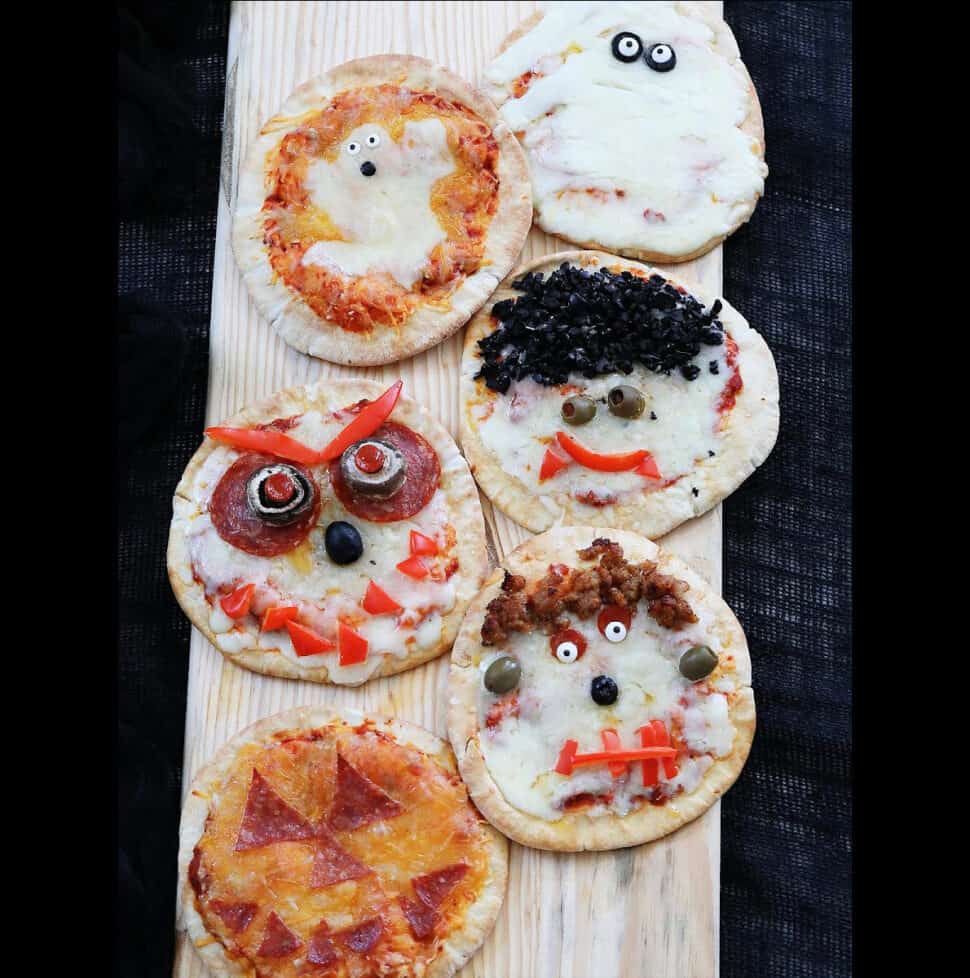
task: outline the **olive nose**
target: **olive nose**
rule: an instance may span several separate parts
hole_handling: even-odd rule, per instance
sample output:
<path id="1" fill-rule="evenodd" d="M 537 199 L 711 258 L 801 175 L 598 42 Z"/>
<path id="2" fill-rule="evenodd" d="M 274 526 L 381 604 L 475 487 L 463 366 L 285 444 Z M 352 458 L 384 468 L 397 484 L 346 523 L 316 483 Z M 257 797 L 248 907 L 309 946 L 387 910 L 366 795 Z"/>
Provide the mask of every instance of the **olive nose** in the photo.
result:
<path id="1" fill-rule="evenodd" d="M 612 677 L 605 675 L 598 675 L 591 681 L 590 694 L 593 701 L 599 705 L 609 706 L 615 703 L 618 697 L 618 687 L 615 681 Z"/>
<path id="2" fill-rule="evenodd" d="M 370 161 L 364 161 L 360 167 L 360 172 L 367 177 L 373 176 L 376 172 L 376 167 L 374 163 Z"/>

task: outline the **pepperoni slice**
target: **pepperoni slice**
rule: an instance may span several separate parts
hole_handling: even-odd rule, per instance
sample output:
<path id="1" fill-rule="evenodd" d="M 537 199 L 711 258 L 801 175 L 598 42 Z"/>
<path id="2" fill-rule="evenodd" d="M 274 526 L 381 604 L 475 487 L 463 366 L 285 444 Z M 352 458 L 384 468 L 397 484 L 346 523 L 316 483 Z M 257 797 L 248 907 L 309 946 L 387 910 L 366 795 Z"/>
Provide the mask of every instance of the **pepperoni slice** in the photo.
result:
<path id="1" fill-rule="evenodd" d="M 341 845 L 326 827 L 320 826 L 318 830 L 319 836 L 310 878 L 310 888 L 319 889 L 344 881 L 358 879 L 370 874 L 372 870 L 358 860 Z"/>
<path id="2" fill-rule="evenodd" d="M 412 885 L 416 894 L 423 903 L 430 908 L 437 909 L 466 873 L 468 869 L 467 863 L 456 863 L 435 872 L 411 879 Z"/>
<path id="3" fill-rule="evenodd" d="M 307 956 L 308 963 L 324 966 L 328 966 L 338 961 L 340 957 L 329 934 L 329 927 L 324 919 L 313 932 Z"/>
<path id="4" fill-rule="evenodd" d="M 262 941 L 256 953 L 263 957 L 278 958 L 288 956 L 301 947 L 302 943 L 275 912 L 270 912 Z"/>
<path id="5" fill-rule="evenodd" d="M 433 934 L 439 915 L 437 910 L 428 906 L 421 901 L 413 901 L 403 895 L 398 897 L 403 912 L 410 925 L 412 931 L 416 939 L 423 940 Z"/>
<path id="6" fill-rule="evenodd" d="M 392 522 L 406 519 L 416 514 L 429 503 L 440 483 L 440 462 L 434 449 L 424 437 L 406 426 L 389 420 L 381 425 L 369 438 L 386 442 L 399 450 L 405 458 L 407 469 L 405 481 L 397 492 L 387 499 L 378 499 L 354 493 L 344 480 L 340 468 L 340 458 L 333 460 L 329 469 L 332 486 L 337 497 L 347 510 L 358 517 L 374 522 Z"/>
<path id="7" fill-rule="evenodd" d="M 258 770 L 254 768 L 244 813 L 234 848 L 236 852 L 268 845 L 273 842 L 309 840 L 316 834 L 312 826 L 277 794 Z"/>
<path id="8" fill-rule="evenodd" d="M 366 954 L 374 948 L 380 939 L 384 929 L 383 920 L 379 917 L 373 917 L 357 925 L 345 929 L 334 934 L 334 939 L 340 942 L 344 947 L 358 954 Z"/>
<path id="9" fill-rule="evenodd" d="M 200 872 L 202 852 L 200 848 L 196 846 L 193 852 L 193 856 L 188 868 L 188 877 L 191 885 L 194 891 L 198 896 L 202 896 L 206 887 L 201 877 Z"/>
<path id="10" fill-rule="evenodd" d="M 221 918 L 228 929 L 234 933 L 240 933 L 248 927 L 256 913 L 258 908 L 257 904 L 250 902 L 230 903 L 214 900 L 208 906 Z"/>
<path id="11" fill-rule="evenodd" d="M 333 805 L 328 821 L 331 827 L 337 830 L 352 830 L 368 823 L 398 816 L 403 812 L 403 807 L 347 762 L 338 751 L 336 787 Z"/>
<path id="12" fill-rule="evenodd" d="M 313 492 L 313 502 L 293 523 L 286 525 L 274 525 L 264 521 L 251 510 L 247 498 L 247 484 L 251 476 L 263 466 L 278 463 L 278 458 L 249 452 L 236 460 L 224 474 L 214 490 L 208 507 L 213 525 L 221 538 L 236 548 L 257 556 L 276 556 L 290 551 L 303 542 L 316 522 L 320 506 L 320 495 L 315 481 L 309 470 L 294 463 L 289 463 L 306 478 Z"/>

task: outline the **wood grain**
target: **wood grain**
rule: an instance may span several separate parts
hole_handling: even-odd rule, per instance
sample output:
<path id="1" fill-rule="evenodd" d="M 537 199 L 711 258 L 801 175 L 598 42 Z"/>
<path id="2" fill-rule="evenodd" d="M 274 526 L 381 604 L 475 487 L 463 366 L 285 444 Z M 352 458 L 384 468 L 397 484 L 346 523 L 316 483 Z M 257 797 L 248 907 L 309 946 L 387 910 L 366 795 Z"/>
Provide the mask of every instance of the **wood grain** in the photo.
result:
<path id="1" fill-rule="evenodd" d="M 410 360 L 379 368 L 341 368 L 290 350 L 255 310 L 237 270 L 229 241 L 237 164 L 251 138 L 299 83 L 351 58 L 390 52 L 426 56 L 474 82 L 507 33 L 536 8 L 529 2 L 237 2 L 233 7 L 230 26 L 222 174 L 214 265 L 207 423 L 211 424 L 278 389 L 331 376 L 362 376 L 388 383 L 403 376 L 407 393 L 430 409 L 454 436 L 458 427 L 458 377 L 462 333 Z M 508 895 L 494 933 L 460 974 L 464 978 L 714 978 L 718 972 L 720 819 L 718 805 L 671 837 L 638 848 L 597 854 L 554 854 L 511 845 Z M 257 719 L 297 705 L 327 702 L 403 717 L 446 736 L 445 707 L 448 656 L 406 673 L 350 689 L 259 676 L 228 663 L 195 629 L 191 638 L 183 785 L 185 791 L 199 766 L 237 731 Z M 668 535 L 663 544 L 694 566 L 718 591 L 721 584 L 721 507 Z M 496 559 L 530 535 L 482 499 L 493 555 Z M 675 271 L 684 282 L 719 294 L 721 286 L 721 248 Z M 183 935 L 179 936 L 174 973 L 177 978 L 203 978 L 206 971 Z M 572 247 L 533 228 L 522 260 Z"/>

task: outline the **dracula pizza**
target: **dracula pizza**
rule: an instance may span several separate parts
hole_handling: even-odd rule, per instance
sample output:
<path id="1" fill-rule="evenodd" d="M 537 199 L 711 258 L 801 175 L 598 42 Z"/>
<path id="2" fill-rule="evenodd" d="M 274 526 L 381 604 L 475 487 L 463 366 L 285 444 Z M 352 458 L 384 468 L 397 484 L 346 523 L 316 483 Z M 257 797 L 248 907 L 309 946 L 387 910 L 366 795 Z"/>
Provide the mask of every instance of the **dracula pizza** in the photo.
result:
<path id="1" fill-rule="evenodd" d="M 491 103 L 456 75 L 421 58 L 386 54 L 349 62 L 301 86 L 260 130 L 239 173 L 233 230 L 234 251 L 253 300 L 288 343 L 303 352 L 339 363 L 360 365 L 388 363 L 421 351 L 460 329 L 516 261 L 532 220 L 525 155 Z"/>
<path id="2" fill-rule="evenodd" d="M 623 530 L 564 526 L 528 540 L 508 555 L 470 606 L 453 650 L 450 677 L 449 734 L 470 796 L 485 817 L 510 838 L 525 845 L 554 850 L 609 849 L 639 844 L 663 836 L 703 813 L 736 779 L 747 757 L 756 725 L 750 661 L 744 634 L 728 607 L 695 572 L 645 538 Z"/>
<path id="3" fill-rule="evenodd" d="M 488 567 L 481 508 L 468 467 L 448 433 L 410 399 L 402 397 L 400 380 L 387 389 L 368 381 L 329 380 L 283 391 L 206 431 L 207 439 L 192 458 L 176 490 L 168 553 L 169 580 L 184 611 L 220 652 L 238 664 L 261 673 L 355 686 L 374 676 L 391 675 L 426 661 L 449 649 L 466 606 L 480 586 Z"/>
<path id="4" fill-rule="evenodd" d="M 535 533 L 561 523 L 621 526 L 655 538 L 715 506 L 747 478 L 772 450 L 778 431 L 778 383 L 774 360 L 764 340 L 723 299 L 703 300 L 653 268 L 598 252 L 562 252 L 530 262 L 512 274 L 477 315 L 467 331 L 461 369 L 461 443 L 476 480 L 495 506 Z"/>
<path id="5" fill-rule="evenodd" d="M 760 104 L 729 27 L 705 2 L 578 2 L 550 4 L 510 35 L 485 73 L 486 91 L 500 107 L 500 115 L 527 151 L 537 224 L 544 230 L 580 245 L 656 262 L 687 261 L 711 249 L 750 217 L 765 185 L 764 136 Z"/>
<path id="6" fill-rule="evenodd" d="M 469 801 L 447 744 L 422 728 L 399 720 L 366 718 L 349 710 L 305 706 L 261 721 L 238 734 L 195 776 L 182 812 L 179 858 L 179 922 L 216 978 L 448 978 L 475 952 L 491 929 L 503 899 L 507 869 L 505 840 L 485 823 Z"/>

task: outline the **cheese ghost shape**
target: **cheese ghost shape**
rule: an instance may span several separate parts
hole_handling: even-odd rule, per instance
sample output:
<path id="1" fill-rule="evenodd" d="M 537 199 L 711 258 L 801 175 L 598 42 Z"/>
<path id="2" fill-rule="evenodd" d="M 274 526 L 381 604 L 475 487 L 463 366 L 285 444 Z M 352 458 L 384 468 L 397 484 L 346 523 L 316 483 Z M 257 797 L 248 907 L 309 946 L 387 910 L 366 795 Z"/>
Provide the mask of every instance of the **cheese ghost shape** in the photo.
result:
<path id="1" fill-rule="evenodd" d="M 454 170 L 454 160 L 447 143 L 447 133 L 441 121 L 433 118 L 405 124 L 400 142 L 395 142 L 385 128 L 371 124 L 360 125 L 342 142 L 336 160 L 315 159 L 308 168 L 306 184 L 312 205 L 327 214 L 344 239 L 315 242 L 305 253 L 302 263 L 326 267 L 348 276 L 386 273 L 407 290 L 419 279 L 434 247 L 447 237 L 431 208 L 431 196 L 434 183 Z"/>
<path id="2" fill-rule="evenodd" d="M 541 21 L 498 56 L 484 72 L 492 99 L 501 105 L 500 115 L 520 139 L 528 155 L 536 207 L 543 229 L 576 242 L 684 256 L 724 234 L 749 214 L 767 173 L 757 140 L 740 129 L 754 101 L 745 74 L 730 61 L 738 49 L 729 50 L 704 21 L 686 14 L 687 4 L 657 1 L 648 3 L 580 2 L 552 5 Z M 529 82 L 524 92 L 514 98 L 518 79 Z M 651 66 L 651 51 L 662 45 Z"/>

